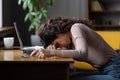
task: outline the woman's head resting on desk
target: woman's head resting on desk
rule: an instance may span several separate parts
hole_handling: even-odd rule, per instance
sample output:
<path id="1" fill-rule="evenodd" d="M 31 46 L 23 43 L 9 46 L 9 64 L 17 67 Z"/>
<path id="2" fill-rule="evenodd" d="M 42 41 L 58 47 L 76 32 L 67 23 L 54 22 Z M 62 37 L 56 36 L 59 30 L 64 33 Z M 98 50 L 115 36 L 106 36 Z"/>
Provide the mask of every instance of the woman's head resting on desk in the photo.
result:
<path id="1" fill-rule="evenodd" d="M 82 23 L 88 25 L 90 28 L 92 23 L 90 23 L 92 22 L 87 19 L 80 19 L 73 17 L 74 18 L 61 17 L 57 17 L 55 18 L 49 19 L 46 23 L 42 24 L 42 25 L 39 30 L 39 33 L 38 33 L 42 40 L 45 48 L 49 46 L 51 44 L 55 46 L 55 48 L 58 48 L 67 49 L 65 48 L 70 49 L 72 46 L 71 41 L 71 37 L 70 30 L 73 24 L 78 23 Z"/>

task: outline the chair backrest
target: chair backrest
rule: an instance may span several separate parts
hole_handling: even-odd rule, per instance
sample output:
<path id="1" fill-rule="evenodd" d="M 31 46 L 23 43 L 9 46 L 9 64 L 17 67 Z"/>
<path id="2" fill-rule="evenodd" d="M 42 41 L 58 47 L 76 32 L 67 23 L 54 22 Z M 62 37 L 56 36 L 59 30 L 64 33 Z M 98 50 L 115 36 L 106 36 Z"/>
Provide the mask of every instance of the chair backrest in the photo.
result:
<path id="1" fill-rule="evenodd" d="M 97 31 L 97 33 L 101 35 L 106 42 L 114 49 L 116 50 L 120 50 L 120 31 Z"/>

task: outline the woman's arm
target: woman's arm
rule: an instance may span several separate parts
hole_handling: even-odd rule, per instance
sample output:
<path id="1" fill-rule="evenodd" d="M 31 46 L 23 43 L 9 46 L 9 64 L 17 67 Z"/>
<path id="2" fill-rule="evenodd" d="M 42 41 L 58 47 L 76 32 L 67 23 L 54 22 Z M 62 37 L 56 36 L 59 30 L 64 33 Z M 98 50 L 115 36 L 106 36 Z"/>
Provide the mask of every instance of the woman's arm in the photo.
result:
<path id="1" fill-rule="evenodd" d="M 45 57 L 56 56 L 65 57 L 69 57 L 73 58 L 77 60 L 86 60 L 88 51 L 86 39 L 85 37 L 86 37 L 84 33 L 81 28 L 81 27 L 85 27 L 81 24 L 77 23 L 75 24 L 71 27 L 71 31 L 73 43 L 75 47 L 75 50 L 62 50 L 58 49 L 60 50 L 54 48 L 56 47 L 53 45 L 48 46 L 46 49 L 42 49 L 39 51 L 34 51 L 31 55 L 33 55 L 37 54 L 38 56 L 38 52 L 39 52 L 40 56 L 42 52 L 43 53 Z"/>

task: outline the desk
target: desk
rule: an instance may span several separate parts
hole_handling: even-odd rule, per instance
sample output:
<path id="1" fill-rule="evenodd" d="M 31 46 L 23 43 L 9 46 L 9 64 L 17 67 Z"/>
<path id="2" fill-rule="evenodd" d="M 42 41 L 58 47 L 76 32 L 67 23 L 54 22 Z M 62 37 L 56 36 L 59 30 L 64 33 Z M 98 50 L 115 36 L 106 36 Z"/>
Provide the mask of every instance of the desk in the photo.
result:
<path id="1" fill-rule="evenodd" d="M 74 61 L 73 59 L 69 58 L 63 58 L 47 59 L 38 59 L 33 57 L 25 58 L 21 57 L 22 51 L 20 50 L 0 50 L 0 76 L 1 76 L 0 78 L 5 80 L 9 79 L 10 80 L 69 80 L 69 63 L 73 63 Z"/>

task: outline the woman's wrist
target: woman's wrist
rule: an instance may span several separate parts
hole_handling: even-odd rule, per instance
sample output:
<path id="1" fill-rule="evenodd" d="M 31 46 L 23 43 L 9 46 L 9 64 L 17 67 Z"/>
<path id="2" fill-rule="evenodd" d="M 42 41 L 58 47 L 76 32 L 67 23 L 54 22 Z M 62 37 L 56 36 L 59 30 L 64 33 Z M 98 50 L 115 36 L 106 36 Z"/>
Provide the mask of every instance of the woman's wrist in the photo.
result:
<path id="1" fill-rule="evenodd" d="M 55 50 L 50 50 L 49 49 L 50 53 L 51 56 L 55 56 Z"/>
<path id="2" fill-rule="evenodd" d="M 63 53 L 63 50 L 54 50 L 54 55 L 57 56 L 62 57 Z"/>

